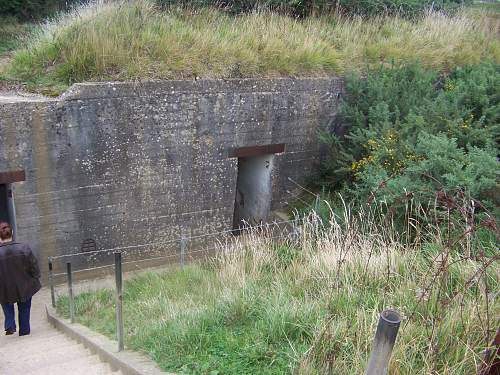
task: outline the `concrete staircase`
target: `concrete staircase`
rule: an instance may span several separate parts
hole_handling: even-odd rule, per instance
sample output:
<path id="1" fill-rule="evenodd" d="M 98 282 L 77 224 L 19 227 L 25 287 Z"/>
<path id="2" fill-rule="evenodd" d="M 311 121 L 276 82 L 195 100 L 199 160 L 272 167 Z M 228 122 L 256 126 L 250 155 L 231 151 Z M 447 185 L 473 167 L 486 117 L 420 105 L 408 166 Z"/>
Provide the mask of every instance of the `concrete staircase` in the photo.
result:
<path id="1" fill-rule="evenodd" d="M 61 374 L 68 375 L 94 375 L 123 374 L 119 371 L 114 372 L 108 364 L 102 362 L 97 355 L 93 354 L 83 346 L 49 325 L 45 316 L 43 301 L 47 301 L 46 291 L 42 291 L 34 297 L 32 304 L 31 335 L 20 337 L 16 334 L 9 336 L 5 336 L 3 330 L 0 331 L 0 375 L 57 375 Z"/>

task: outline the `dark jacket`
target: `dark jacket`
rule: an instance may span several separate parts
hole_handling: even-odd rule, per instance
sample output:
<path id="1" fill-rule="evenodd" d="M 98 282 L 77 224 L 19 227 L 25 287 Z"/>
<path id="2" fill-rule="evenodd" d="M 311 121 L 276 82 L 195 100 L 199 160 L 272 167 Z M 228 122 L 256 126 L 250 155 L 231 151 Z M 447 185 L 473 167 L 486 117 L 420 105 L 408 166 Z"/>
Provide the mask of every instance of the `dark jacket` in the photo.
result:
<path id="1" fill-rule="evenodd" d="M 37 260 L 32 251 L 28 245 L 12 242 L 0 244 L 0 303 L 5 303 L 24 302 L 40 290 L 41 286 L 39 279 L 40 277 L 40 272 Z"/>

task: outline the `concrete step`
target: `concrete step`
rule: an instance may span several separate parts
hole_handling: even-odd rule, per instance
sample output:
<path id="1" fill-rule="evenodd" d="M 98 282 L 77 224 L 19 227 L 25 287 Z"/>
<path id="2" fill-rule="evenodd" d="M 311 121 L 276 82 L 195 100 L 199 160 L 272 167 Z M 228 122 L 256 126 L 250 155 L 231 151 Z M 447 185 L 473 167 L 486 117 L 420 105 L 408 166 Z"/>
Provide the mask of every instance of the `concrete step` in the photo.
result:
<path id="1" fill-rule="evenodd" d="M 16 334 L 11 336 L 5 336 L 3 330 L 0 330 L 0 375 L 102 375 L 125 375 L 120 371 L 113 371 L 109 364 L 104 362 L 81 344 L 56 329 L 49 324 L 46 317 L 45 302 L 50 300 L 50 291 L 44 289 L 33 298 L 31 316 L 31 335 L 20 337 Z"/>
<path id="2" fill-rule="evenodd" d="M 69 375 L 67 374 L 76 375 L 110 375 L 114 373 L 108 364 L 102 363 L 97 355 L 93 355 L 60 363 L 52 363 L 48 362 L 34 370 L 20 372 L 17 374 L 30 375 Z"/>
<path id="3" fill-rule="evenodd" d="M 44 327 L 43 329 L 39 329 L 33 330 L 31 335 L 19 337 L 17 332 L 13 335 L 9 336 L 5 336 L 3 331 L 0 331 L 0 352 L 3 347 L 11 347 L 16 346 L 23 347 L 29 342 L 44 342 L 51 339 L 55 337 L 66 337 L 65 335 L 51 327 Z"/>
<path id="4" fill-rule="evenodd" d="M 34 354 L 42 351 L 46 353 L 59 348 L 63 346 L 78 346 L 77 342 L 70 339 L 60 332 L 56 335 L 52 335 L 46 338 L 44 337 L 33 338 L 27 337 L 22 337 L 13 340 L 7 344 L 11 349 L 15 349 L 17 353 L 22 354 Z"/>
<path id="5" fill-rule="evenodd" d="M 117 375 L 118 373 L 119 372 L 114 372 L 108 364 L 104 363 L 98 363 L 86 369 L 81 369 L 81 375 Z M 77 374 L 75 375 L 80 375 L 80 372 L 71 372 L 73 373 L 71 375 Z"/>
<path id="6" fill-rule="evenodd" d="M 81 344 L 56 329 L 49 324 L 46 318 L 44 301 L 50 300 L 50 294 L 48 290 L 43 290 L 35 296 L 32 304 L 31 321 L 31 335 L 20 337 L 16 334 L 11 336 L 5 336 L 3 331 L 0 331 L 0 375 L 112 375 L 123 375 L 121 371 L 113 371 L 109 364 L 102 362 L 98 356 L 93 354 Z"/>
<path id="7" fill-rule="evenodd" d="M 82 345 L 71 339 L 65 335 L 53 329 L 51 330 L 44 330 L 44 332 L 37 331 L 37 335 L 22 337 L 15 336 L 9 337 L 11 340 L 4 340 L 2 345 L 10 351 L 17 353 L 15 357 L 0 358 L 0 374 L 5 375 L 32 375 L 36 374 L 41 375 L 47 374 L 48 375 L 69 374 L 74 375 L 106 375 L 110 374 L 119 375 L 119 372 L 114 372 L 108 364 L 102 362 L 98 356 L 93 354 Z"/>
<path id="8" fill-rule="evenodd" d="M 65 343 L 61 342 L 61 346 L 59 348 L 48 351 L 42 351 L 34 352 L 29 356 L 30 360 L 21 365 L 23 372 L 27 372 L 36 370 L 48 364 L 52 366 L 58 365 L 62 365 L 86 358 L 88 359 L 88 363 L 94 363 L 90 360 L 95 360 L 96 358 L 89 359 L 93 357 L 92 353 L 81 345 L 70 343 Z M 100 362 L 98 358 L 96 362 Z"/>

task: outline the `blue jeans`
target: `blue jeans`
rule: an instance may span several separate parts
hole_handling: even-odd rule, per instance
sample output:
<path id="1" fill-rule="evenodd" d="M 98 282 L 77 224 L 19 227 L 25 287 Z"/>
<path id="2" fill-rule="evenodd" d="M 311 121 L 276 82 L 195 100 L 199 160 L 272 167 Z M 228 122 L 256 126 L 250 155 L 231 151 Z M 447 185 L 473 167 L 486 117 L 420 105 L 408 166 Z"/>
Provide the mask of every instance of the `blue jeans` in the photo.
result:
<path id="1" fill-rule="evenodd" d="M 23 302 L 17 302 L 18 310 L 19 331 L 19 335 L 21 336 L 30 334 L 30 319 L 31 297 L 27 301 Z M 4 328 L 6 331 L 9 330 L 15 331 L 16 329 L 15 315 L 14 304 L 10 304 L 2 304 L 2 308 L 4 313 L 5 319 Z"/>

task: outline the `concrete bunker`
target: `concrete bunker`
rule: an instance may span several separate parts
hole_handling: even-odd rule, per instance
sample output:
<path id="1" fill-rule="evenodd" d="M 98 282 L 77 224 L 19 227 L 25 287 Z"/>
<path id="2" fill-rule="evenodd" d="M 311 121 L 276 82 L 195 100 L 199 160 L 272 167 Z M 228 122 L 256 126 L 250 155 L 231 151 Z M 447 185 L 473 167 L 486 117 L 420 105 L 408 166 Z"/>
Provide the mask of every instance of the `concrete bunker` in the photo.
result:
<path id="1" fill-rule="evenodd" d="M 48 256 L 65 255 L 86 251 L 85 239 L 94 239 L 97 250 L 136 246 L 128 252 L 136 259 L 153 258 L 159 254 L 176 257 L 179 246 L 177 240 L 183 234 L 197 236 L 233 228 L 239 163 L 241 177 L 244 164 L 265 164 L 260 178 L 266 178 L 265 207 L 253 221 L 258 223 L 267 213 L 270 199 L 270 211 L 283 208 L 293 187 L 290 179 L 302 184 L 314 174 L 323 152 L 317 137 L 318 131 L 329 131 L 336 127 L 336 113 L 342 86 L 342 79 L 330 78 L 214 80 L 82 83 L 73 85 L 61 98 L 0 99 L 0 174 L 25 169 L 27 178 L 23 183 L 2 181 L 15 187 L 15 207 L 18 241 L 29 243 L 41 261 L 42 273 L 46 275 Z M 92 258 L 93 265 L 103 265 L 106 260 L 101 257 Z M 54 272 L 64 271 L 65 263 L 54 264 Z M 269 161 L 269 168 L 265 168 L 266 155 L 274 155 Z M 247 153 L 253 148 L 259 148 L 261 154 Z M 282 149 L 272 150 L 278 144 L 283 144 Z"/>

